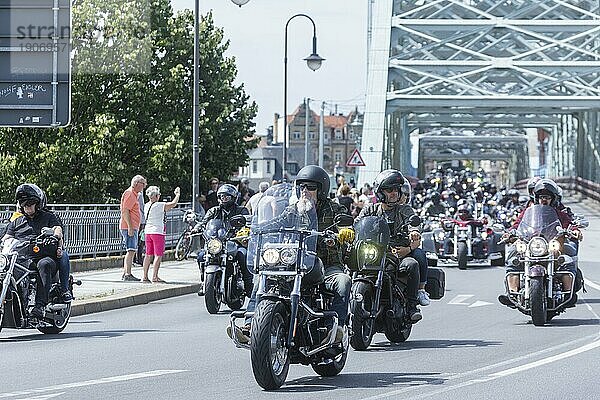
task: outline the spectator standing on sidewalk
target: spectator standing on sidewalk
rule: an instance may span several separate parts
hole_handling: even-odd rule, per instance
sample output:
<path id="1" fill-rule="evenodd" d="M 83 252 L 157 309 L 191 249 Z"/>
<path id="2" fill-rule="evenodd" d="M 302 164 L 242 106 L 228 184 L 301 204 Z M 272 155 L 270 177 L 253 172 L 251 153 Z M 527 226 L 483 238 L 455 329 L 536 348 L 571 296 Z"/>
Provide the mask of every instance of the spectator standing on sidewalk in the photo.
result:
<path id="1" fill-rule="evenodd" d="M 209 209 L 218 205 L 219 205 L 217 197 L 217 191 L 219 187 L 219 179 L 215 177 L 214 177 L 210 179 L 209 184 L 209 190 L 207 191 L 205 203 L 205 210 L 209 210 Z"/>
<path id="2" fill-rule="evenodd" d="M 264 192 L 270 187 L 269 182 L 264 181 L 259 184 L 259 192 L 256 193 L 251 197 L 250 198 L 246 204 L 246 208 L 249 210 L 250 214 L 254 214 L 253 213 L 256 209 L 258 205 L 259 200 L 261 199 L 264 194 Z"/>
<path id="3" fill-rule="evenodd" d="M 144 206 L 144 214 L 146 218 L 146 224 L 144 233 L 146 244 L 146 255 L 143 265 L 143 277 L 142 282 L 146 283 L 150 283 L 148 276 L 150 263 L 153 262 L 153 273 L 152 282 L 157 283 L 167 283 L 159 277 L 158 273 L 164 252 L 165 248 L 166 222 L 166 213 L 177 205 L 180 195 L 180 189 L 178 186 L 174 191 L 174 199 L 170 202 L 160 202 L 160 188 L 156 186 L 151 186 L 145 191 L 150 201 Z"/>
<path id="4" fill-rule="evenodd" d="M 133 264 L 136 266 L 142 266 L 144 259 L 144 250 L 145 244 L 144 237 L 141 233 L 144 231 L 146 221 L 145 214 L 141 213 L 140 229 L 139 230 L 140 234 L 138 238 L 138 244 L 136 253 L 134 257 Z M 139 209 L 144 210 L 145 203 L 144 201 L 143 190 L 138 195 Z"/>
<path id="5" fill-rule="evenodd" d="M 123 192 L 120 203 L 120 209 L 121 213 L 120 222 L 120 231 L 126 251 L 124 259 L 124 272 L 122 278 L 125 281 L 140 281 L 140 278 L 135 277 L 132 273 L 132 267 L 133 259 L 138 247 L 138 238 L 141 221 L 141 212 L 138 197 L 139 193 L 143 191 L 147 183 L 145 178 L 141 175 L 137 175 L 132 178 L 130 187 Z"/>

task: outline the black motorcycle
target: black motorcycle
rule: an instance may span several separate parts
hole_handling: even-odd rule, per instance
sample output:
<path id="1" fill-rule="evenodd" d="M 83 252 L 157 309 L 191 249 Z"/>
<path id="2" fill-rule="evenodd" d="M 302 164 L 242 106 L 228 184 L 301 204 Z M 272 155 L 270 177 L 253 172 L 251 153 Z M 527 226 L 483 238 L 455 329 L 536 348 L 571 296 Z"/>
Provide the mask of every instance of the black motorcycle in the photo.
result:
<path id="1" fill-rule="evenodd" d="M 330 310 L 334 294 L 325 288 L 323 264 L 316 254 L 317 240 L 321 239 L 332 246 L 335 239 L 334 232 L 317 232 L 317 219 L 315 209 L 299 213 L 295 205 L 289 205 L 290 184 L 280 184 L 289 186 L 289 191 L 276 186 L 268 190 L 260 201 L 252 224 L 248 258 L 260 276 L 257 297 L 257 307 L 252 320 L 249 344 L 241 344 L 233 334 L 236 346 L 250 349 L 252 368 L 257 383 L 267 391 L 281 387 L 285 382 L 290 364 L 310 365 L 316 373 L 322 376 L 335 376 L 344 368 L 349 347 L 347 329 L 340 343 L 334 342 L 339 323 L 337 313 Z M 231 314 L 231 329 L 235 330 L 235 319 L 249 317 L 249 313 L 240 312 Z M 341 216 L 334 221 L 341 225 L 350 225 L 352 220 L 351 216 Z"/>
<path id="2" fill-rule="evenodd" d="M 229 222 L 218 219 L 213 219 L 208 222 L 202 234 L 204 239 L 204 258 L 203 265 L 205 302 L 207 310 L 210 314 L 217 314 L 223 302 L 232 310 L 238 310 L 242 307 L 245 300 L 245 292 L 242 271 L 242 266 L 238 263 L 237 254 L 239 246 L 244 246 L 247 236 L 237 234 L 240 228 L 244 226 L 246 222 L 245 216 L 236 216 Z"/>
<path id="3" fill-rule="evenodd" d="M 0 279 L 2 286 L 0 297 L 0 328 L 29 329 L 36 329 L 45 334 L 57 334 L 63 331 L 68 324 L 71 313 L 71 302 L 62 302 L 60 293 L 58 279 L 58 271 L 54 277 L 48 299 L 48 303 L 44 309 L 42 318 L 32 317 L 31 312 L 34 307 L 38 281 L 40 277 L 36 267 L 36 253 L 43 253 L 47 244 L 47 232 L 31 241 L 23 241 L 12 238 L 5 240 L 0 258 Z M 80 281 L 74 282 L 71 275 L 69 281 L 69 290 L 72 291 L 74 283 L 80 285 Z M 50 245 L 52 251 L 56 252 L 57 242 L 54 246 Z"/>
<path id="4" fill-rule="evenodd" d="M 350 304 L 352 316 L 351 323 L 352 333 L 350 344 L 356 350 L 365 350 L 370 344 L 375 333 L 382 332 L 390 342 L 396 343 L 406 341 L 411 333 L 412 325 L 407 309 L 408 304 L 404 292 L 406 288 L 406 278 L 396 272 L 397 266 L 386 262 L 390 233 L 389 226 L 383 218 L 376 216 L 369 216 L 362 219 L 355 224 L 356 237 L 351 252 L 351 257 L 349 265 L 353 272 L 352 294 Z M 443 271 L 430 267 L 430 272 L 431 283 L 428 278 L 429 293 L 432 299 L 440 299 L 443 295 Z M 418 225 L 422 222 L 418 216 L 414 215 L 405 227 Z M 434 282 L 433 277 L 442 279 Z"/>

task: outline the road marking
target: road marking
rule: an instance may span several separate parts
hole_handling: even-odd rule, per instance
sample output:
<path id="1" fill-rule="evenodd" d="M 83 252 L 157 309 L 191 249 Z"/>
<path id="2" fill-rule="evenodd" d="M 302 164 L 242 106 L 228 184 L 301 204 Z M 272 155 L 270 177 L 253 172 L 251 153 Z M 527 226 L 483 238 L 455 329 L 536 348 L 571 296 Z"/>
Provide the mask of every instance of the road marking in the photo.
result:
<path id="1" fill-rule="evenodd" d="M 155 370 L 133 374 L 123 375 L 78 382 L 62 384 L 40 388 L 26 390 L 14 392 L 0 393 L 0 398 L 6 398 L 20 396 L 26 396 L 39 393 L 62 390 L 96 385 L 140 379 L 154 377 L 163 375 L 174 374 L 183 372 L 187 372 L 187 370 Z"/>
<path id="2" fill-rule="evenodd" d="M 589 286 L 595 289 L 600 291 L 600 285 L 597 284 L 592 281 L 586 279 L 585 281 L 585 285 Z"/>
<path id="3" fill-rule="evenodd" d="M 457 296 L 452 299 L 452 300 L 448 302 L 448 304 L 459 305 L 468 305 L 468 303 L 464 303 L 463 301 L 467 300 L 474 296 L 475 295 L 457 295 Z"/>
<path id="4" fill-rule="evenodd" d="M 66 392 L 62 392 L 58 393 L 55 393 L 51 394 L 25 398 L 17 399 L 18 400 L 46 400 L 55 397 L 63 395 Z"/>
<path id="5" fill-rule="evenodd" d="M 476 302 L 468 306 L 469 308 L 473 307 L 477 307 L 489 305 L 493 304 L 493 303 L 482 301 L 476 301 Z"/>

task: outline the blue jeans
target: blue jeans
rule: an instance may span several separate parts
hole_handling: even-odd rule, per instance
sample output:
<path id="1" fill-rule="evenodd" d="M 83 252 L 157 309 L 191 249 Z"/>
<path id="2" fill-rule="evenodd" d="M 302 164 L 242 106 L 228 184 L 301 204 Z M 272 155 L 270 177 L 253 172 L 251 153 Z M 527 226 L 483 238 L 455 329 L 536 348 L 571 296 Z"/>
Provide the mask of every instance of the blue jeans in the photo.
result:
<path id="1" fill-rule="evenodd" d="M 420 248 L 416 248 L 409 253 L 408 256 L 413 258 L 417 261 L 419 265 L 420 279 L 420 284 L 424 285 L 427 283 L 427 279 L 428 267 L 426 253 Z"/>
<path id="2" fill-rule="evenodd" d="M 59 260 L 58 267 L 59 273 L 60 287 L 63 292 L 69 291 L 70 264 L 69 256 L 66 250 L 67 249 L 63 249 L 63 253 L 61 259 Z"/>

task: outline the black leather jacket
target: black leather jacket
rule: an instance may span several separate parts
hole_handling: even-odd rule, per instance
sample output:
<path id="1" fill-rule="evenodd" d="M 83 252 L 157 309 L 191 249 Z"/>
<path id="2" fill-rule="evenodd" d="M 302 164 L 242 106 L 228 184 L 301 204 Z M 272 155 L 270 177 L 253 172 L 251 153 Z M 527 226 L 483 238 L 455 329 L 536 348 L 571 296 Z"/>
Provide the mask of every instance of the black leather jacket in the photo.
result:
<path id="1" fill-rule="evenodd" d="M 213 219 L 220 219 L 224 221 L 229 221 L 233 217 L 239 215 L 249 215 L 249 210 L 244 207 L 235 205 L 230 211 L 226 210 L 220 205 L 208 209 L 203 219 L 195 226 L 194 230 L 202 232 L 209 221 Z"/>
<path id="2" fill-rule="evenodd" d="M 418 228 L 410 226 L 406 228 L 409 218 L 415 213 L 411 206 L 406 204 L 402 205 L 397 205 L 393 208 L 393 212 L 387 213 L 382 209 L 382 203 L 367 204 L 355 219 L 355 223 L 361 219 L 368 216 L 384 216 L 390 225 L 390 232 L 391 236 L 389 245 L 394 247 L 398 246 L 407 247 L 411 244 L 408 235 L 409 231 L 418 230 Z"/>

